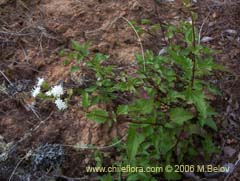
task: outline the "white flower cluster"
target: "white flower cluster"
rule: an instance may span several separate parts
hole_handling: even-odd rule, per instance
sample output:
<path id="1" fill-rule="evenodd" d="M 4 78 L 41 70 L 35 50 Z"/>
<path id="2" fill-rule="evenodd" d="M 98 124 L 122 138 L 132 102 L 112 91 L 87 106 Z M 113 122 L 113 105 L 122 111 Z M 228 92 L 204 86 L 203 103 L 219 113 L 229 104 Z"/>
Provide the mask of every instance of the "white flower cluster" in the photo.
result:
<path id="1" fill-rule="evenodd" d="M 61 99 L 60 100 L 60 96 L 64 94 L 64 91 L 62 85 L 57 85 L 53 87 L 52 86 L 51 90 L 47 91 L 46 94 L 48 96 L 54 96 L 52 97 L 56 98 L 55 102 L 54 102 L 59 110 L 65 110 L 67 108 L 67 104 Z"/>
<path id="2" fill-rule="evenodd" d="M 37 97 L 37 96 L 40 92 L 41 91 L 41 87 L 44 81 L 44 78 L 38 78 L 37 84 L 36 85 L 31 92 L 31 94 L 33 97 Z"/>
<path id="3" fill-rule="evenodd" d="M 59 98 L 58 97 L 55 101 L 55 103 L 58 109 L 61 110 L 65 110 L 67 107 L 66 103 L 61 99 Z"/>
<path id="4" fill-rule="evenodd" d="M 59 110 L 64 110 L 68 107 L 67 106 L 66 102 L 65 102 L 59 97 L 64 94 L 64 90 L 62 85 L 55 85 L 57 86 L 53 86 L 50 90 L 45 93 L 48 96 L 53 96 L 55 100 L 54 101 L 54 102 Z M 41 92 L 41 87 L 45 80 L 42 78 L 38 78 L 38 80 L 36 84 L 31 92 L 31 94 L 33 97 L 37 97 Z"/>
<path id="5" fill-rule="evenodd" d="M 62 85 L 57 85 L 53 87 L 52 88 L 52 89 L 47 92 L 46 93 L 47 96 L 53 96 L 57 98 L 64 94 L 63 88 Z"/>

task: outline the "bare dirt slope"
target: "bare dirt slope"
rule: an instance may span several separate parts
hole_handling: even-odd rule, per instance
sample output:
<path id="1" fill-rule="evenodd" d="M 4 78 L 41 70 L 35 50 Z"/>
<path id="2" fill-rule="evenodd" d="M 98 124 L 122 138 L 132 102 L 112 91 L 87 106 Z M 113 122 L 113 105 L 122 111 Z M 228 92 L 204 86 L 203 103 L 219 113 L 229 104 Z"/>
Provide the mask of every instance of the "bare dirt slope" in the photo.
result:
<path id="1" fill-rule="evenodd" d="M 126 66 L 134 62 L 134 55 L 141 52 L 135 33 L 127 23 L 118 17 L 123 16 L 130 20 L 151 19 L 154 23 L 165 22 L 175 23 L 182 18 L 187 18 L 181 11 L 181 1 L 176 1 L 172 3 L 157 3 L 153 0 L 131 0 L 127 1 L 121 0 L 116 1 L 108 0 L 46 0 L 10 1 L 0 2 L 0 69 L 18 89 L 9 87 L 9 83 L 4 77 L 0 75 L 0 84 L 7 89 L 8 94 L 0 93 L 0 135 L 8 142 L 16 142 L 43 120 L 43 124 L 19 145 L 18 154 L 23 155 L 30 149 L 46 143 L 58 143 L 66 145 L 83 144 L 103 146 L 108 144 L 116 137 L 120 138 L 124 136 L 127 124 L 117 123 L 111 126 L 106 125 L 102 126 L 87 120 L 79 108 L 79 98 L 75 97 L 69 110 L 60 114 L 53 105 L 40 104 L 35 107 L 40 116 L 40 121 L 33 112 L 27 110 L 24 106 L 29 100 L 29 93 L 37 77 L 43 77 L 49 82 L 56 84 L 60 81 L 68 82 L 71 77 L 68 66 L 63 66 L 64 59 L 58 55 L 61 49 L 69 50 L 72 39 L 81 43 L 91 41 L 91 51 L 110 55 L 110 61 Z M 239 71 L 240 39 L 239 4 L 219 4 L 209 0 L 204 0 L 197 3 L 195 8 L 199 15 L 198 25 L 199 29 L 203 23 L 202 36 L 212 37 L 213 41 L 207 42 L 211 47 L 223 51 L 217 54 L 216 59 L 230 68 L 234 73 L 233 77 L 218 77 L 217 83 L 224 92 L 224 96 L 218 108 L 232 124 L 222 128 L 222 134 L 219 138 L 219 145 L 228 140 L 234 140 L 230 146 L 238 150 L 240 137 L 239 133 L 240 114 L 239 107 L 240 93 L 239 95 L 240 86 Z M 157 52 L 165 46 L 162 31 L 153 36 L 143 35 L 142 40 L 145 49 L 151 49 Z M 70 155 L 65 165 L 67 174 L 71 176 L 82 176 L 83 166 L 75 167 L 71 150 L 69 150 Z M 87 164 L 89 159 L 79 156 L 77 163 Z M 8 177 L 13 165 L 8 172 L 0 173 Z M 226 135 L 228 131 L 232 131 L 233 136 Z"/>

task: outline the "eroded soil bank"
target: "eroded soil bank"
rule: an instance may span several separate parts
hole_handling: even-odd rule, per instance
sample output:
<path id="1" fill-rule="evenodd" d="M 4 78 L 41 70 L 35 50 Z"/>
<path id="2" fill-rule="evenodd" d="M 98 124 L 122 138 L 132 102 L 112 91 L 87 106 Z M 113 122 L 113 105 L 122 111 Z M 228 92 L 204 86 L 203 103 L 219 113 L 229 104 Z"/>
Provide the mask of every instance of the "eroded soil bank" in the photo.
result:
<path id="1" fill-rule="evenodd" d="M 32 111 L 26 109 L 24 105 L 29 102 L 29 93 L 38 77 L 43 77 L 49 82 L 56 84 L 60 81 L 68 82 L 71 78 L 68 66 L 63 66 L 64 58 L 59 56 L 60 50 L 70 48 L 71 40 L 75 40 L 81 43 L 91 41 L 91 51 L 110 55 L 109 61 L 116 62 L 121 66 L 130 67 L 134 60 L 134 55 L 142 52 L 135 34 L 127 23 L 118 17 L 122 16 L 130 20 L 140 21 L 142 19 L 149 19 L 156 23 L 169 23 L 176 24 L 179 20 L 188 18 L 182 12 L 181 1 L 157 3 L 157 1 L 131 0 L 127 1 L 121 0 L 116 1 L 106 0 L 44 0 L 10 1 L 0 1 L 0 69 L 14 85 L 15 88 L 9 88 L 9 83 L 4 76 L 0 76 L 1 91 L 6 87 L 8 93 L 0 92 L 0 135 L 1 147 L 7 148 L 7 143 L 16 143 L 39 124 L 41 120 L 45 122 L 32 132 L 32 134 L 22 141 L 11 156 L 10 161 L 0 163 L 0 178 L 4 180 L 9 177 L 20 159 L 29 151 L 47 143 L 51 144 L 76 145 L 74 144 L 105 146 L 111 143 L 113 138 L 122 138 L 125 134 L 127 127 L 125 123 L 116 123 L 111 126 L 97 124 L 86 119 L 81 111 L 78 97 L 75 97 L 70 108 L 65 112 L 58 112 L 54 106 L 42 103 L 36 106 L 36 110 L 40 116 L 39 120 Z M 240 100 L 240 57 L 240 18 L 239 4 L 236 0 L 226 4 L 217 1 L 203 0 L 195 3 L 195 9 L 198 14 L 197 28 L 202 28 L 202 37 L 212 37 L 211 41 L 204 42 L 211 47 L 220 51 L 215 57 L 217 61 L 230 69 L 234 74 L 230 76 L 216 75 L 215 79 L 210 81 L 215 82 L 223 93 L 222 97 L 216 99 L 216 108 L 224 118 L 226 122 L 219 122 L 219 132 L 215 140 L 223 152 L 212 159 L 219 164 L 231 162 L 236 159 L 239 149 L 240 131 L 239 127 L 240 119 Z M 93 163 L 90 150 L 85 150 L 78 152 L 71 148 L 65 147 L 66 156 L 63 166 L 62 173 L 57 175 L 66 175 L 70 177 L 83 177 L 87 179 L 95 179 L 96 175 L 86 175 L 85 166 Z M 166 45 L 162 31 L 152 35 L 146 34 L 141 37 L 144 49 L 150 49 L 157 53 Z M 106 150 L 106 155 L 110 158 L 104 162 L 109 163 L 117 159 L 118 155 L 113 148 Z M 24 169 L 29 162 L 25 162 L 18 170 L 25 172 L 25 179 L 32 174 Z M 240 177 L 235 170 L 231 178 L 236 179 Z M 39 178 L 40 173 L 34 173 L 34 178 Z M 21 179 L 15 174 L 12 179 Z"/>

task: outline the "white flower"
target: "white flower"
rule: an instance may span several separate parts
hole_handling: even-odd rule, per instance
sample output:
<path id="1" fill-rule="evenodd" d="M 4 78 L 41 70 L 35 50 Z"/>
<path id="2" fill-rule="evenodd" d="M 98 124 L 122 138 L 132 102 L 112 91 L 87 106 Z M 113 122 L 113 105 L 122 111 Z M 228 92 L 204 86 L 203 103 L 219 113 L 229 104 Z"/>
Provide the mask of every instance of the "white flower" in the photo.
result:
<path id="1" fill-rule="evenodd" d="M 160 50 L 158 55 L 162 55 L 166 53 L 167 51 L 166 52 L 166 47 L 165 47 Z"/>
<path id="2" fill-rule="evenodd" d="M 62 85 L 57 85 L 55 86 L 50 90 L 47 92 L 46 91 L 46 95 L 50 96 L 53 95 L 55 97 L 59 97 L 64 94 L 63 88 Z"/>
<path id="3" fill-rule="evenodd" d="M 31 93 L 32 96 L 35 97 L 40 93 L 40 89 L 41 89 L 38 85 L 36 88 L 35 86 Z"/>
<path id="4" fill-rule="evenodd" d="M 51 96 L 52 94 L 52 92 L 51 91 L 47 91 L 45 94 L 48 96 Z"/>
<path id="5" fill-rule="evenodd" d="M 45 78 L 38 78 L 37 86 L 40 87 L 41 87 L 42 83 L 43 85 L 44 79 Z"/>
<path id="6" fill-rule="evenodd" d="M 190 17 L 188 17 L 187 20 L 188 23 L 192 24 L 192 18 Z"/>
<path id="7" fill-rule="evenodd" d="M 58 109 L 61 110 L 65 110 L 67 107 L 66 103 L 62 100 L 59 98 L 58 97 L 55 101 L 55 103 Z"/>

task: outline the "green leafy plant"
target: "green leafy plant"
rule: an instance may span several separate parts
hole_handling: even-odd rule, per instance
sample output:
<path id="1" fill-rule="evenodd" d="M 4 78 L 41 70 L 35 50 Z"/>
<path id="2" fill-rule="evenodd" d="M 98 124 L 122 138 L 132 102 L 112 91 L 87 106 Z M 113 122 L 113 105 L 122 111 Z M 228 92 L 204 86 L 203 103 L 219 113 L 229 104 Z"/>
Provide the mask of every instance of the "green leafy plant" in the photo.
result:
<path id="1" fill-rule="evenodd" d="M 197 43 L 197 31 L 194 25 L 195 15 L 192 13 L 192 23 L 186 22 L 181 22 L 178 27 L 171 25 L 166 27 L 167 30 L 166 35 L 170 43 L 166 50 L 166 54 L 159 56 L 148 50 L 145 53 L 145 59 L 140 55 L 136 55 L 137 67 L 136 72 L 130 75 L 108 62 L 108 56 L 98 53 L 91 56 L 88 50 L 89 43 L 81 45 L 74 41 L 71 43 L 74 51 L 67 55 L 71 59 L 76 60 L 70 72 L 85 71 L 89 76 L 89 80 L 84 87 L 79 86 L 74 92 L 80 95 L 82 107 L 85 112 L 87 118 L 98 123 L 110 123 L 118 121 L 129 123 L 127 142 L 117 148 L 121 151 L 121 161 L 115 164 L 147 167 L 171 164 L 195 164 L 192 160 L 196 156 L 209 159 L 212 154 L 218 152 L 212 141 L 212 133 L 218 130 L 214 120 L 215 113 L 205 92 L 210 92 L 217 95 L 218 93 L 205 79 L 206 76 L 211 76 L 214 70 L 222 70 L 222 67 L 213 62 L 212 50 Z M 143 179 L 154 180 L 154 176 L 158 173 L 131 173 L 122 176 L 128 180 L 139 180 Z M 180 179 L 181 175 L 173 171 L 171 172 L 165 172 L 164 175 L 167 179 Z M 142 24 L 147 25 L 151 23 L 147 20 L 142 20 Z M 174 41 L 176 37 L 181 38 L 180 41 Z"/>

